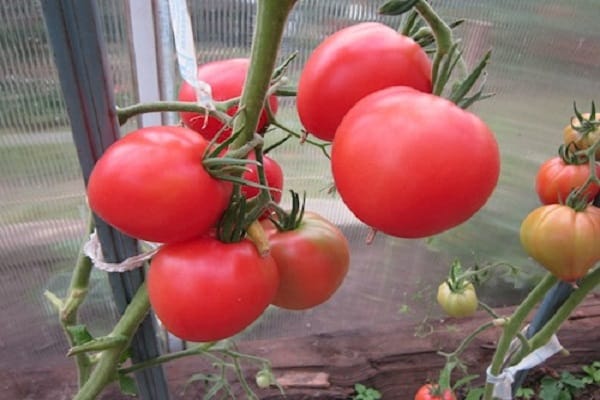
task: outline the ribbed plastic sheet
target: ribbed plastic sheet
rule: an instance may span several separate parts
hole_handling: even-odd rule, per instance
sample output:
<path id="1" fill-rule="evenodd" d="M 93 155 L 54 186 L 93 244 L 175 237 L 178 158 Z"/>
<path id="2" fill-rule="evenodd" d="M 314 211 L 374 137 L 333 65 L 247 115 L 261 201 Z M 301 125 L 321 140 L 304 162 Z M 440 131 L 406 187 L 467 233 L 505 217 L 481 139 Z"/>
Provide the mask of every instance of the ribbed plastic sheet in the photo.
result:
<path id="1" fill-rule="evenodd" d="M 537 204 L 532 181 L 540 162 L 554 155 L 575 101 L 585 109 L 600 91 L 600 32 L 597 28 L 600 2 L 589 0 L 526 0 L 440 0 L 432 3 L 446 19 L 467 18 L 457 32 L 464 40 L 466 60 L 472 65 L 487 49 L 494 49 L 486 86 L 496 95 L 473 108 L 495 130 L 501 149 L 503 162 L 500 183 L 487 205 L 471 221 L 429 240 L 404 240 L 378 235 L 371 246 L 364 243 L 369 230 L 357 221 L 336 196 L 327 193 L 332 181 L 328 162 L 317 148 L 292 142 L 277 149 L 271 155 L 282 164 L 286 173 L 286 188 L 307 193 L 307 209 L 321 213 L 340 226 L 352 244 L 352 264 L 344 285 L 330 302 L 306 312 L 291 312 L 271 309 L 241 337 L 245 339 L 304 335 L 373 326 L 393 319 L 414 323 L 441 315 L 432 298 L 452 259 L 460 258 L 465 265 L 506 260 L 529 272 L 517 281 L 500 277 L 487 283 L 482 297 L 494 305 L 515 303 L 542 271 L 522 253 L 518 240 L 519 221 Z M 12 355 L 0 357 L 0 363 L 31 365 L 42 357 L 64 355 L 66 347 L 55 313 L 42 294 L 47 289 L 63 295 L 84 234 L 88 210 L 76 155 L 38 3 L 32 0 L 0 1 L 0 321 L 0 352 Z M 399 20 L 377 16 L 379 1 L 337 0 L 333 1 L 299 0 L 289 19 L 281 49 L 281 60 L 297 50 L 298 56 L 289 69 L 289 79 L 295 82 L 309 53 L 326 35 L 359 21 L 376 20 L 395 26 Z M 189 2 L 199 62 L 249 55 L 256 5 L 254 1 L 198 0 Z M 125 2 L 114 0 L 99 1 L 117 103 L 124 106 L 135 101 Z M 92 290 L 82 316 L 95 334 L 105 333 L 116 317 L 104 273 L 94 272 Z M 299 127 L 292 99 L 283 100 L 279 114 L 289 125 Z M 174 58 L 166 58 L 162 67 L 175 69 Z M 176 79 L 162 84 L 176 88 L 180 82 Z M 445 205 L 432 203 L 431 212 Z M 271 141 L 284 134 L 273 133 Z"/>

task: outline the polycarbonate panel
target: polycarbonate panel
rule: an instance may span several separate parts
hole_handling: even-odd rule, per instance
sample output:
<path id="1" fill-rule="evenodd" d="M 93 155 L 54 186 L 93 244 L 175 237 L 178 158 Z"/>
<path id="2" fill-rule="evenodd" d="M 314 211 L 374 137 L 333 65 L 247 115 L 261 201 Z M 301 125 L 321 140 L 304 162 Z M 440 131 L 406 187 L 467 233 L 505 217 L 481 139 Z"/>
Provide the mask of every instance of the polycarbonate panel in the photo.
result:
<path id="1" fill-rule="evenodd" d="M 348 277 L 337 294 L 328 303 L 303 313 L 271 309 L 241 337 L 252 338 L 295 336 L 367 327 L 393 320 L 416 322 L 441 315 L 432 296 L 452 260 L 458 257 L 468 266 L 474 262 L 509 261 L 531 273 L 517 282 L 501 278 L 490 281 L 483 292 L 483 299 L 493 304 L 515 303 L 542 270 L 525 257 L 517 239 L 520 220 L 537 204 L 532 184 L 538 164 L 555 153 L 574 100 L 584 109 L 600 91 L 600 33 L 597 29 L 600 2 L 593 0 L 439 0 L 432 4 L 447 19 L 467 18 L 457 34 L 464 39 L 466 60 L 472 65 L 487 49 L 494 49 L 488 72 L 487 88 L 496 95 L 472 108 L 496 131 L 503 159 L 500 183 L 487 205 L 470 222 L 429 240 L 405 240 L 378 235 L 372 245 L 364 244 L 369 229 L 357 221 L 336 196 L 328 193 L 332 180 L 329 164 L 318 148 L 292 141 L 273 151 L 272 156 L 282 164 L 286 173 L 286 188 L 307 193 L 307 209 L 319 212 L 340 226 L 352 244 L 352 261 Z M 0 365 L 32 365 L 45 356 L 62 356 L 67 348 L 53 311 L 41 293 L 47 289 L 64 294 L 77 253 L 83 239 L 87 214 L 83 184 L 38 3 L 33 0 L 9 0 L 0 2 L 0 319 L 4 322 L 0 334 Z M 289 80 L 295 83 L 310 52 L 327 34 L 360 21 L 381 21 L 396 27 L 398 18 L 381 18 L 376 11 L 382 1 L 336 0 L 299 0 L 287 23 L 279 60 L 297 51 L 299 55 L 289 68 Z M 199 61 L 204 62 L 232 57 L 249 57 L 256 2 L 239 0 L 189 0 Z M 131 104 L 135 99 L 126 20 L 126 1 L 100 0 L 99 5 L 118 105 Z M 90 296 L 82 318 L 99 334 L 114 322 L 115 315 L 104 273 L 95 272 Z M 291 127 L 300 128 L 292 99 L 282 99 L 278 116 Z M 271 143 L 284 135 L 275 131 L 266 138 Z M 22 349 L 10 357 L 3 356 L 6 349 Z M 176 89 L 180 81 L 162 82 Z M 431 204 L 433 213 L 444 204 Z"/>
<path id="2" fill-rule="evenodd" d="M 58 315 L 44 296 L 44 291 L 49 290 L 64 297 L 81 244 L 84 240 L 89 211 L 86 204 L 82 177 L 57 75 L 50 51 L 40 5 L 34 0 L 12 0 L 0 2 L 0 311 L 0 316 L 3 326 L 0 332 L 0 366 L 30 365 L 66 352 L 67 344 L 58 322 Z M 124 102 L 131 102 L 133 90 L 123 1 L 101 1 L 102 19 L 107 39 L 106 44 L 115 83 L 116 98 Z M 115 320 L 116 315 L 105 273 L 94 270 L 90 286 L 90 293 L 80 316 L 95 334 L 105 334 Z"/>

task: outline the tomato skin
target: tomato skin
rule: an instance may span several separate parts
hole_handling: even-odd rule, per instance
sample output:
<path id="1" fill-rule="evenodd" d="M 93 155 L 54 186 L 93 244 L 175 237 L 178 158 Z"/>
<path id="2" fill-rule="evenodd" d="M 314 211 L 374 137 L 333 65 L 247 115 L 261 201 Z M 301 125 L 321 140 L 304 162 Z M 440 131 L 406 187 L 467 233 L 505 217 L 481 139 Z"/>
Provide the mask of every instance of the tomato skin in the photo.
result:
<path id="1" fill-rule="evenodd" d="M 535 189 L 542 204 L 549 204 L 564 203 L 572 190 L 582 186 L 586 181 L 590 174 L 589 164 L 585 163 L 580 165 L 566 164 L 561 157 L 554 157 L 544 162 L 540 167 L 537 173 L 535 183 Z M 596 184 L 592 183 L 585 192 L 587 199 L 591 200 L 597 195 L 600 190 L 600 186 Z M 600 167 L 597 167 L 597 173 L 600 174 Z"/>
<path id="2" fill-rule="evenodd" d="M 276 262 L 280 278 L 280 284 L 272 304 L 285 309 L 300 310 L 311 308 L 323 303 L 329 299 L 341 285 L 348 271 L 350 255 L 348 242 L 343 234 L 337 227 L 320 215 L 310 212 L 305 212 L 300 226 L 295 230 L 278 232 L 269 221 L 264 221 L 263 225 L 269 236 L 271 255 Z"/>
<path id="3" fill-rule="evenodd" d="M 186 128 L 170 126 L 146 127 L 132 132 L 110 146 L 94 166 L 88 181 L 87 191 L 90 208 L 105 221 L 126 234 L 139 239 L 155 242 L 167 243 L 186 240 L 203 234 L 213 227 L 227 207 L 233 186 L 226 182 L 215 179 L 206 172 L 201 161 L 208 142 L 195 132 Z"/>
<path id="4" fill-rule="evenodd" d="M 343 117 L 354 104 L 367 95 L 383 88 L 394 86 L 408 86 L 424 92 L 432 92 L 431 62 L 422 48 L 410 38 L 383 24 L 374 22 L 366 22 L 357 24 L 341 30 L 326 38 L 314 51 L 306 62 L 298 83 L 297 100 L 297 108 L 300 119 L 306 131 L 323 140 L 331 141 Z"/>
<path id="5" fill-rule="evenodd" d="M 241 96 L 243 87 L 250 62 L 248 58 L 237 58 L 211 62 L 198 66 L 197 76 L 199 80 L 210 84 L 212 91 L 212 96 L 215 101 L 224 101 Z M 222 121 L 209 116 L 205 126 L 205 117 L 201 114 L 190 112 L 181 112 L 180 116 L 184 124 L 191 129 L 198 132 L 208 140 L 212 140 L 223 126 Z M 178 101 L 197 102 L 195 89 L 185 81 L 181 85 L 178 95 Z M 263 110 L 260 115 L 256 131 L 262 133 L 266 128 L 268 120 L 267 112 Z M 273 113 L 277 112 L 278 104 L 277 97 L 271 95 L 268 100 Z M 226 129 L 219 137 L 218 142 L 222 142 L 231 135 L 231 129 Z M 227 114 L 234 115 L 237 110 L 237 105 L 227 109 Z"/>
<path id="6" fill-rule="evenodd" d="M 283 185 L 284 185 L 284 176 L 283 171 L 279 163 L 267 155 L 263 155 L 263 167 L 267 184 L 273 190 L 270 190 L 271 199 L 277 204 L 281 201 Z M 251 163 L 247 165 L 247 170 L 242 176 L 242 178 L 252 182 L 259 183 L 258 170 L 256 165 Z M 259 194 L 260 189 L 252 186 L 242 186 L 241 189 L 242 194 L 248 199 L 255 197 Z M 255 160 L 255 156 L 252 152 L 247 158 L 251 160 Z"/>
<path id="7" fill-rule="evenodd" d="M 600 261 L 600 209 L 590 206 L 581 211 L 576 211 L 568 206 L 559 204 L 552 204 L 539 207 L 532 211 L 523 221 L 520 228 L 520 239 L 524 248 L 529 255 L 558 278 L 567 282 L 573 282 L 586 275 L 590 268 Z"/>
<path id="8" fill-rule="evenodd" d="M 458 318 L 471 316 L 476 312 L 478 305 L 478 298 L 473 284 L 469 282 L 465 284 L 465 286 L 455 292 L 449 286 L 448 282 L 444 281 L 439 285 L 437 295 L 437 302 L 448 315 L 454 317 Z"/>
<path id="9" fill-rule="evenodd" d="M 277 268 L 272 256 L 261 257 L 252 243 L 248 241 L 227 244 L 210 237 L 205 237 L 186 242 L 164 245 L 152 259 L 147 281 L 150 302 L 159 319 L 170 332 L 182 339 L 197 342 L 220 340 L 231 336 L 241 331 L 258 318 L 270 303 L 276 291 L 279 282 Z"/>
<path id="10" fill-rule="evenodd" d="M 406 238 L 426 237 L 445 231 L 467 220 L 485 204 L 497 184 L 500 168 L 500 157 L 497 143 L 492 132 L 477 116 L 461 109 L 449 101 L 439 97 L 402 87 L 393 87 L 374 93 L 362 99 L 350 110 L 341 123 L 332 146 L 331 160 L 333 176 L 337 190 L 346 205 L 364 223 L 389 235 Z"/>
<path id="11" fill-rule="evenodd" d="M 451 389 L 445 389 L 442 394 L 437 394 L 437 391 L 439 391 L 438 386 L 434 384 L 426 384 L 421 386 L 417 392 L 415 396 L 414 400 L 456 400 L 455 396 Z"/>
<path id="12" fill-rule="evenodd" d="M 570 124 L 564 127 L 563 132 L 563 136 L 564 144 L 568 146 L 569 145 L 574 144 L 579 151 L 591 147 L 594 143 L 600 139 L 600 127 L 596 127 L 593 131 L 583 135 L 576 131 L 571 125 L 571 123 L 576 127 L 578 127 L 582 124 L 573 116 Z M 581 114 L 585 119 L 589 119 L 591 115 L 590 113 L 583 113 Z M 597 150 L 595 154 L 596 158 L 600 160 L 600 150 Z M 597 119 L 600 114 L 596 114 Z"/>

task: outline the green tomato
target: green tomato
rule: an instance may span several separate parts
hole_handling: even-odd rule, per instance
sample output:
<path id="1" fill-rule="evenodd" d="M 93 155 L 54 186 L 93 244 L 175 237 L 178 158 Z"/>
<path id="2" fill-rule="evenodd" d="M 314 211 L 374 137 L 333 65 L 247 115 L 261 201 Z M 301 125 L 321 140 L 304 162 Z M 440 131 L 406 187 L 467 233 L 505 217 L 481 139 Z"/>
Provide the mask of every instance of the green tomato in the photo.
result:
<path id="1" fill-rule="evenodd" d="M 477 309 L 478 305 L 478 298 L 473 284 L 470 281 L 460 288 L 456 289 L 451 288 L 448 282 L 444 281 L 439 285 L 437 295 L 437 300 L 441 307 L 449 316 L 456 317 L 465 317 L 473 315 Z"/>

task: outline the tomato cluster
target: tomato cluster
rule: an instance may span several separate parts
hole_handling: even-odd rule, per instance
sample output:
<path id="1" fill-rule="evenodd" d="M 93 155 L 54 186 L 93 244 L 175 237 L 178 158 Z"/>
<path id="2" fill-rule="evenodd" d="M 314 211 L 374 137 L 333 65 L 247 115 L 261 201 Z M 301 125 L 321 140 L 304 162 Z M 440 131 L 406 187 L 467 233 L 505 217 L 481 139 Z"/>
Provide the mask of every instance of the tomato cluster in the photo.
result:
<path id="1" fill-rule="evenodd" d="M 204 160 L 208 155 L 220 157 L 227 149 L 216 150 L 217 144 L 226 141 L 232 134 L 231 128 L 219 119 L 202 113 L 182 112 L 181 118 L 185 126 L 158 126 L 139 129 L 129 133 L 110 146 L 95 166 L 89 178 L 87 190 L 90 208 L 101 218 L 124 233 L 138 239 L 162 244 L 151 261 L 147 281 L 149 300 L 157 316 L 168 330 L 182 339 L 199 342 L 220 340 L 236 334 L 252 323 L 271 305 L 292 310 L 301 310 L 314 307 L 328 300 L 340 286 L 347 273 L 349 264 L 349 245 L 340 230 L 324 218 L 314 213 L 300 213 L 300 218 L 281 223 L 286 214 L 280 208 L 276 214 L 269 210 L 281 201 L 284 178 L 283 170 L 275 159 L 262 153 L 249 152 L 245 157 L 246 164 L 238 180 L 221 179 L 205 167 Z M 224 240 L 219 235 L 219 227 L 232 205 L 237 191 L 249 204 L 256 200 L 261 190 L 268 192 L 269 202 L 264 212 L 259 217 L 270 246 L 269 254 L 261 253 L 254 242 L 242 236 L 240 240 Z M 218 101 L 232 101 L 227 113 L 233 116 L 237 109 L 236 99 L 240 96 L 249 65 L 248 59 L 231 59 L 200 65 L 197 77 L 211 85 L 213 98 Z M 183 82 L 179 94 L 179 101 L 196 102 L 194 88 Z M 268 120 L 267 112 L 263 109 L 256 131 L 264 134 Z M 277 112 L 277 98 L 271 95 L 268 100 L 271 114 Z M 262 186 L 261 172 L 268 189 Z M 261 162 L 256 162 L 259 153 Z"/>
<path id="2" fill-rule="evenodd" d="M 89 205 L 96 214 L 129 236 L 163 244 L 152 260 L 148 276 L 148 294 L 157 316 L 170 331 L 185 340 L 210 341 L 232 336 L 256 320 L 270 304 L 295 311 L 314 307 L 328 300 L 337 291 L 348 271 L 349 246 L 341 231 L 318 214 L 293 211 L 289 220 L 279 206 L 285 175 L 277 162 L 259 149 L 237 156 L 229 171 L 237 171 L 236 179 L 226 179 L 206 167 L 205 158 L 227 156 L 233 133 L 231 123 L 210 114 L 185 111 L 179 113 L 184 126 L 156 126 L 133 131 L 111 146 L 93 169 L 88 186 Z M 500 167 L 499 149 L 492 131 L 476 116 L 433 92 L 432 63 L 420 44 L 382 24 L 369 22 L 342 29 L 323 41 L 309 57 L 299 79 L 296 110 L 306 131 L 325 141 L 332 141 L 331 167 L 335 185 L 343 201 L 358 218 L 375 229 L 397 237 L 416 238 L 437 234 L 466 221 L 485 204 L 497 184 Z M 213 98 L 235 118 L 249 67 L 249 59 L 231 59 L 202 64 L 197 71 L 198 79 L 210 84 Z M 247 214 L 259 219 L 270 250 L 264 253 L 243 234 L 252 224 L 241 225 L 242 235 L 224 234 L 233 217 L 244 222 Z M 265 101 L 255 132 L 264 134 L 279 105 L 273 93 Z M 177 98 L 186 103 L 196 102 L 196 90 L 183 82 Z M 263 202 L 267 192 L 268 205 L 254 213 L 244 212 L 244 206 Z M 210 165 L 223 165 L 222 159 Z M 240 159 L 246 168 L 240 171 Z"/>
<path id="3" fill-rule="evenodd" d="M 396 237 L 419 238 L 437 234 L 464 222 L 484 205 L 497 184 L 500 168 L 499 149 L 493 133 L 477 116 L 462 109 L 452 102 L 432 93 L 432 65 L 425 51 L 411 39 L 382 24 L 369 22 L 356 25 L 339 31 L 321 43 L 310 56 L 300 77 L 297 100 L 300 119 L 309 133 L 332 142 L 331 163 L 336 189 L 346 205 L 360 220 L 377 230 Z"/>
<path id="4" fill-rule="evenodd" d="M 600 209 L 591 203 L 598 195 L 600 188 L 598 180 L 600 168 L 596 160 L 597 142 L 600 137 L 600 129 L 597 123 L 595 113 L 580 114 L 576 109 L 575 115 L 563 131 L 563 142 L 559 149 L 560 157 L 550 158 L 541 165 L 535 178 L 535 188 L 542 205 L 528 214 L 521 224 L 520 233 L 521 242 L 527 253 L 549 271 L 563 281 L 574 282 L 585 276 L 588 272 L 600 259 Z"/>

